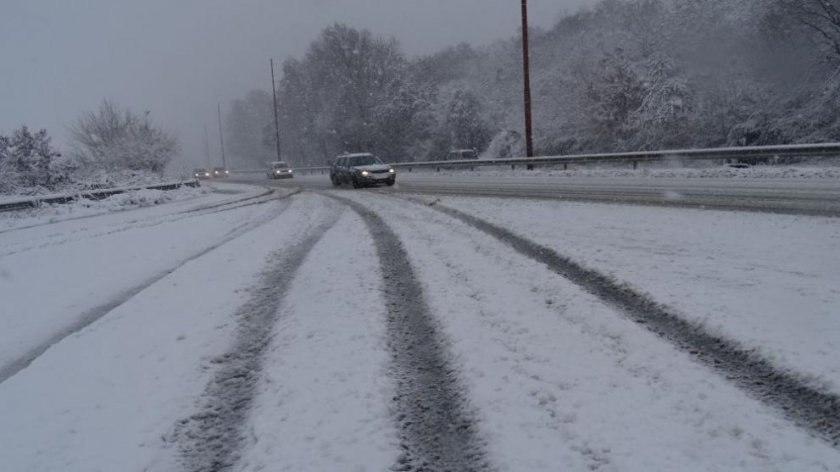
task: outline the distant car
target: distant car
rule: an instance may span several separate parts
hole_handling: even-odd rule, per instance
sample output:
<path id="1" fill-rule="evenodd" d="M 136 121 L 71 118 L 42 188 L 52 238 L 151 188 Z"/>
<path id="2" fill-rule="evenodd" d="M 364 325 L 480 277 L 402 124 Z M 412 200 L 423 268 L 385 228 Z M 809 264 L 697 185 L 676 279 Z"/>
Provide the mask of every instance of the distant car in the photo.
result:
<path id="1" fill-rule="evenodd" d="M 229 170 L 224 167 L 216 167 L 212 168 L 213 178 L 223 178 L 228 177 L 230 173 Z"/>
<path id="2" fill-rule="evenodd" d="M 196 168 L 198 169 L 194 169 L 194 177 L 198 179 L 208 179 L 212 178 L 212 174 L 210 170 L 209 169 L 201 168 Z"/>
<path id="3" fill-rule="evenodd" d="M 367 153 L 360 153 L 358 154 L 349 154 L 338 156 L 331 167 L 330 172 L 330 178 L 335 187 L 344 183 L 349 183 L 355 188 L 385 183 L 388 187 L 394 185 L 396 176 L 396 172 L 394 168 L 384 163 L 374 155 Z"/>
<path id="4" fill-rule="evenodd" d="M 270 167 L 266 173 L 267 178 L 272 179 L 279 179 L 294 178 L 293 170 L 289 167 L 287 163 L 280 161 L 276 161 L 271 163 Z"/>
<path id="5" fill-rule="evenodd" d="M 478 159 L 478 154 L 477 150 L 473 149 L 458 149 L 456 150 L 451 150 L 448 155 L 447 160 L 474 160 Z"/>

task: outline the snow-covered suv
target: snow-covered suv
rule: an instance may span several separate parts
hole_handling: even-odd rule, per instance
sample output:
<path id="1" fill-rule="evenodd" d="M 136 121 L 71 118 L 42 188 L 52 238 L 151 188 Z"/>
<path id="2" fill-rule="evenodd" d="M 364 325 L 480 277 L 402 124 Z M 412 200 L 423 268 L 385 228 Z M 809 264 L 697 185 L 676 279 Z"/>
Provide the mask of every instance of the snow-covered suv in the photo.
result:
<path id="1" fill-rule="evenodd" d="M 360 153 L 358 154 L 349 154 L 338 156 L 331 167 L 330 172 L 330 178 L 333 184 L 337 186 L 343 183 L 350 183 L 355 188 L 383 183 L 390 186 L 395 184 L 396 172 L 394 168 L 384 163 L 375 156 L 367 153 Z"/>

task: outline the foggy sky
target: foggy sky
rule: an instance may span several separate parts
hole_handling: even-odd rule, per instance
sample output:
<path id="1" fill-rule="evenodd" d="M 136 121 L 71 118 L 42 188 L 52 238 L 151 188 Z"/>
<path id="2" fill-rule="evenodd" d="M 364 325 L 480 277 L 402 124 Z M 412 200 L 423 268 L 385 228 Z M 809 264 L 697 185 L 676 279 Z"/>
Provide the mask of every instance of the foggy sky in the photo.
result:
<path id="1" fill-rule="evenodd" d="M 186 168 L 204 163 L 203 124 L 210 129 L 211 153 L 219 155 L 215 105 L 220 101 L 224 110 L 236 98 L 255 88 L 270 90 L 268 58 L 273 56 L 276 66 L 289 56 L 299 56 L 323 28 L 337 21 L 399 39 L 408 56 L 429 53 L 459 42 L 483 44 L 518 34 L 520 1 L 514 0 L 28 0 L 12 0 L 4 5 L 0 22 L 0 133 L 8 133 L 22 124 L 38 129 L 46 127 L 59 147 L 66 145 L 66 128 L 84 111 L 94 110 L 105 97 L 139 112 L 150 110 L 153 120 L 177 133 L 183 145 L 182 160 L 171 167 Z M 583 6 L 593 5 L 597 0 L 529 0 L 531 25 L 549 27 L 562 13 L 573 13 Z"/>

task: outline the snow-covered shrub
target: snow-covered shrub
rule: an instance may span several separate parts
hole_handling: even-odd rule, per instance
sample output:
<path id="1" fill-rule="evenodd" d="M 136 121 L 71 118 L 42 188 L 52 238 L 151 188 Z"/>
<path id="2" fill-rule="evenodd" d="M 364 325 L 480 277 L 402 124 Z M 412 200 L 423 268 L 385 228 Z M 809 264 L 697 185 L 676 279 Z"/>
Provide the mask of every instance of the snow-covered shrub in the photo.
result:
<path id="1" fill-rule="evenodd" d="M 44 129 L 33 134 L 26 126 L 22 126 L 10 136 L 0 136 L 0 193 L 6 193 L 35 194 L 58 190 L 72 183 L 75 164 L 71 159 L 64 157 L 50 146 L 50 138 Z"/>
<path id="2" fill-rule="evenodd" d="M 148 112 L 140 116 L 105 99 L 97 111 L 84 114 L 70 129 L 72 138 L 75 143 L 78 157 L 87 166 L 112 172 L 121 170 L 146 171 L 162 175 L 166 165 L 179 150 L 178 142 L 175 136 L 155 126 L 151 121 Z"/>

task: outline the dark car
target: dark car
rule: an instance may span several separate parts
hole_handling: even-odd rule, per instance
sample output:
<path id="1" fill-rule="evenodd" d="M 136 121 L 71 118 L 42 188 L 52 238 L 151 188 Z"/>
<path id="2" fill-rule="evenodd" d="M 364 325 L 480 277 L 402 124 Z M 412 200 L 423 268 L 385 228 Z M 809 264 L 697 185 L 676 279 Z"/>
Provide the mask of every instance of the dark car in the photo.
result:
<path id="1" fill-rule="evenodd" d="M 208 179 L 212 178 L 212 174 L 210 170 L 209 169 L 201 168 L 198 168 L 194 169 L 194 177 L 198 179 Z"/>
<path id="2" fill-rule="evenodd" d="M 331 167 L 330 172 L 330 178 L 335 187 L 344 183 L 350 183 L 355 188 L 379 184 L 394 185 L 396 176 L 396 172 L 394 168 L 384 163 L 375 156 L 367 153 L 361 153 L 357 154 L 349 154 L 338 156 Z"/>
<path id="3" fill-rule="evenodd" d="M 228 170 L 224 167 L 216 167 L 212 168 L 213 178 L 224 178 L 229 176 L 229 170 Z"/>
<path id="4" fill-rule="evenodd" d="M 280 161 L 276 161 L 271 163 L 270 167 L 266 173 L 267 178 L 272 179 L 277 179 L 294 178 L 293 170 L 289 167 L 287 163 Z"/>

